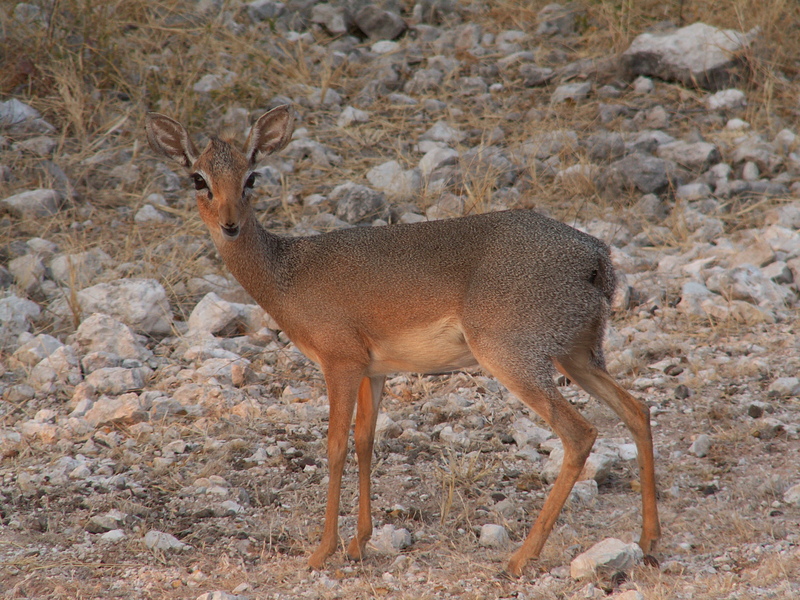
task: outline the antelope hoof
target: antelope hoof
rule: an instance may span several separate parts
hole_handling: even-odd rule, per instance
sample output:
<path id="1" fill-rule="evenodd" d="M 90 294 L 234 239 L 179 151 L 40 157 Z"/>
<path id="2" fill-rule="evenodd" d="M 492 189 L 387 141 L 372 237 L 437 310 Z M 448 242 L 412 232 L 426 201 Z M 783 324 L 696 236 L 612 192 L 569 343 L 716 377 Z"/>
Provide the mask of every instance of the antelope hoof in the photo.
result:
<path id="1" fill-rule="evenodd" d="M 350 560 L 357 561 L 361 561 L 364 556 L 364 549 L 366 544 L 366 540 L 361 544 L 357 538 L 353 538 L 348 546 L 347 555 Z"/>

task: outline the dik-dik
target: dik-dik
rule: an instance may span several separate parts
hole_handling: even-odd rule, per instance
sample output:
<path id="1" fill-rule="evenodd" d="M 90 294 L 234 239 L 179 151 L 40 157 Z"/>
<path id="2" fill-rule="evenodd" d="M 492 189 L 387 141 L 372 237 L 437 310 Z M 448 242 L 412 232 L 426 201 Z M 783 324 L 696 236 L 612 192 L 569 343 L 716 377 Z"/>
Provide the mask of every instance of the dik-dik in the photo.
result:
<path id="1" fill-rule="evenodd" d="M 638 452 L 643 506 L 643 524 L 639 545 L 649 554 L 659 536 L 653 450 L 648 407 L 619 386 L 606 371 L 603 350 L 604 329 L 616 283 L 607 245 L 595 238 L 530 210 L 506 211 L 431 222 L 345 229 L 310 237 L 285 238 L 267 232 L 259 222 L 249 200 L 258 161 L 288 144 L 293 130 L 293 114 L 289 106 L 279 106 L 257 119 L 241 151 L 229 141 L 213 137 L 199 153 L 182 124 L 155 112 L 147 115 L 146 133 L 153 150 L 187 168 L 195 187 L 197 207 L 228 269 L 304 354 L 319 365 L 325 378 L 330 406 L 327 453 L 330 472 L 324 530 L 319 546 L 307 562 L 316 569 L 337 549 L 340 491 L 350 429 L 355 409 L 355 444 L 359 475 L 359 505 L 357 531 L 346 551 L 350 558 L 360 559 L 371 534 L 370 475 L 376 418 L 386 375 L 398 372 L 441 373 L 480 365 L 543 418 L 564 443 L 563 466 L 527 538 L 510 558 L 506 573 L 518 577 L 529 559 L 537 558 L 591 450 L 598 431 L 560 394 L 553 380 L 556 370 L 611 407 L 632 432 Z"/>

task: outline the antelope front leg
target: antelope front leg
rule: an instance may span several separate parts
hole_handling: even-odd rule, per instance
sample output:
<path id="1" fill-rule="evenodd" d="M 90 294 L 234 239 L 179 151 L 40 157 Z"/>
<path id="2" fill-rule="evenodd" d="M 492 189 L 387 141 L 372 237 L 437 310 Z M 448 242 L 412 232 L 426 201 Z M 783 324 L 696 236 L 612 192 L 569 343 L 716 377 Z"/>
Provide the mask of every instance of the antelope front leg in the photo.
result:
<path id="1" fill-rule="evenodd" d="M 335 552 L 338 544 L 338 520 L 340 500 L 341 482 L 346 458 L 348 437 L 358 388 L 361 377 L 354 377 L 337 373 L 326 374 L 326 379 L 329 401 L 328 457 L 329 471 L 329 482 L 323 534 L 319 545 L 308 561 L 309 568 L 320 569 L 328 557 Z"/>
<path id="2" fill-rule="evenodd" d="M 375 428 L 382 391 L 385 378 L 381 377 L 363 378 L 359 389 L 355 428 L 355 447 L 358 460 L 359 480 L 359 507 L 357 532 L 348 547 L 347 554 L 351 559 L 358 560 L 362 558 L 365 546 L 372 534 L 371 505 L 371 465 L 373 452 Z"/>

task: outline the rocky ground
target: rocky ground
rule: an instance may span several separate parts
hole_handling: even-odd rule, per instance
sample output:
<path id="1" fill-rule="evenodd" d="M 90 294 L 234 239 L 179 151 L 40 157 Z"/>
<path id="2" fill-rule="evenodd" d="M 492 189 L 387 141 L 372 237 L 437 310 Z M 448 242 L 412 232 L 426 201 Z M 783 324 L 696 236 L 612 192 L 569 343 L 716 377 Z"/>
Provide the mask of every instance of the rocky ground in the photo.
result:
<path id="1" fill-rule="evenodd" d="M 725 9 L 643 2 L 637 8 L 602 1 L 545 6 L 543 2 L 240 2 L 103 3 L 90 10 L 66 0 L 53 5 L 20 3 L 1 7 L 3 62 L 0 115 L 0 591 L 5 598 L 600 598 L 792 598 L 800 595 L 800 348 L 797 311 L 800 276 L 800 164 L 797 8 L 778 2 Z M 518 207 L 536 208 L 608 241 L 622 282 L 607 340 L 610 371 L 652 408 L 663 537 L 657 550 L 658 568 L 643 565 L 638 547 L 639 487 L 632 438 L 611 412 L 570 384 L 562 391 L 601 430 L 583 481 L 578 484 L 539 560 L 514 582 L 496 576 L 529 529 L 558 469 L 562 448 L 540 420 L 481 371 L 442 376 L 398 375 L 387 382 L 373 472 L 375 530 L 366 560 L 351 564 L 338 552 L 319 573 L 306 571 L 305 561 L 320 537 L 325 498 L 327 401 L 320 373 L 228 275 L 196 214 L 187 179 L 146 149 L 142 122 L 147 109 L 171 114 L 199 133 L 223 129 L 239 138 L 263 110 L 290 101 L 299 118 L 291 145 L 259 169 L 256 206 L 266 227 L 287 235 L 310 235 L 342 227 L 386 225 Z M 355 527 L 355 459 L 345 476 L 341 532 L 348 539 Z M 582 554 L 600 542 L 607 553 L 599 566 Z"/>

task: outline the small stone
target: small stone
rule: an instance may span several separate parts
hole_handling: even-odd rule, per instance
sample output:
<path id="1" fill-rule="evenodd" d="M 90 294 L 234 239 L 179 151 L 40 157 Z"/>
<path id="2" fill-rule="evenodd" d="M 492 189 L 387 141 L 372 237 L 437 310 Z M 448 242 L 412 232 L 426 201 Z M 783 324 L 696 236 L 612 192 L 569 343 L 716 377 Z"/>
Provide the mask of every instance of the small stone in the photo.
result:
<path id="1" fill-rule="evenodd" d="M 87 532 L 95 534 L 100 533 L 106 533 L 110 531 L 118 529 L 125 521 L 127 515 L 118 510 L 114 509 L 102 515 L 96 515 L 91 517 L 84 528 Z"/>
<path id="2" fill-rule="evenodd" d="M 545 67 L 541 67 L 537 65 L 527 63 L 529 64 L 524 64 L 519 67 L 519 74 L 523 79 L 523 85 L 526 87 L 537 87 L 545 85 L 551 81 L 555 75 L 555 71 L 551 68 Z"/>
<path id="3" fill-rule="evenodd" d="M 553 93 L 550 100 L 551 104 L 558 104 L 567 102 L 576 103 L 586 99 L 592 88 L 592 83 L 588 81 L 584 82 L 564 84 L 557 87 Z"/>
<path id="4" fill-rule="evenodd" d="M 744 92 L 734 88 L 719 91 L 707 97 L 705 100 L 706 107 L 710 110 L 734 110 L 746 106 L 746 96 Z"/>
<path id="5" fill-rule="evenodd" d="M 113 529 L 108 531 L 100 536 L 100 540 L 105 543 L 115 543 L 119 542 L 123 540 L 127 537 L 126 533 L 121 529 Z"/>
<path id="6" fill-rule="evenodd" d="M 506 548 L 510 543 L 510 538 L 504 526 L 493 524 L 484 524 L 481 528 L 479 540 L 479 545 L 486 547 Z"/>
<path id="7" fill-rule="evenodd" d="M 100 248 L 95 248 L 88 251 L 70 254 L 60 254 L 53 257 L 49 265 L 54 280 L 80 289 L 85 287 L 113 264 L 113 259 Z"/>
<path id="8" fill-rule="evenodd" d="M 391 199 L 397 201 L 408 201 L 414 199 L 421 189 L 422 180 L 419 170 L 415 169 L 404 170 L 397 161 L 391 160 L 369 170 L 366 175 L 367 179 L 374 188 L 385 193 Z"/>
<path id="9" fill-rule="evenodd" d="M 772 382 L 768 388 L 768 392 L 771 396 L 783 398 L 794 397 L 800 395 L 800 378 L 792 376 L 790 377 L 781 377 Z"/>
<path id="10" fill-rule="evenodd" d="M 712 446 L 712 440 L 707 434 L 699 434 L 688 449 L 690 453 L 700 458 L 707 456 Z"/>
<path id="11" fill-rule="evenodd" d="M 627 544 L 618 539 L 608 538 L 595 545 L 585 552 L 576 557 L 570 564 L 570 574 L 573 579 L 579 580 L 600 573 L 608 574 L 620 571 L 624 572 L 628 571 L 639 561 L 643 558 L 643 552 L 637 544 Z"/>
<path id="12" fill-rule="evenodd" d="M 285 4 L 274 0 L 255 0 L 247 4 L 247 12 L 251 19 L 255 22 L 275 19 L 283 14 L 285 10 Z"/>
<path id="13" fill-rule="evenodd" d="M 693 171 L 701 172 L 705 171 L 713 164 L 719 162 L 720 158 L 720 152 L 714 144 L 703 142 L 689 143 L 681 141 L 675 141 L 658 147 L 657 153 L 659 157 L 670 160 Z"/>
<path id="14" fill-rule="evenodd" d="M 161 284 L 153 279 L 119 279 L 106 283 L 102 283 L 79 291 L 77 297 L 84 314 L 103 313 L 118 319 L 133 329 L 146 334 L 165 335 L 172 331 L 172 314 L 166 292 Z M 65 306 L 58 308 L 59 315 L 69 316 L 69 309 Z"/>
<path id="15" fill-rule="evenodd" d="M 571 502 L 575 502 L 586 505 L 590 504 L 595 500 L 598 495 L 598 484 L 593 478 L 588 480 L 580 481 L 576 482 L 570 493 L 569 499 Z"/>
<path id="16" fill-rule="evenodd" d="M 365 123 L 369 121 L 370 117 L 369 113 L 365 111 L 357 109 L 351 106 L 347 106 L 343 110 L 339 117 L 337 119 L 337 126 L 343 128 L 348 127 L 355 123 Z"/>
<path id="17" fill-rule="evenodd" d="M 385 10 L 374 4 L 368 4 L 356 12 L 354 20 L 359 29 L 371 39 L 376 40 L 394 40 L 404 33 L 407 28 L 405 21 L 398 15 L 392 12 Z"/>
<path id="18" fill-rule="evenodd" d="M 134 214 L 134 222 L 142 224 L 147 223 L 165 223 L 170 222 L 171 218 L 150 204 L 145 204 Z"/>
<path id="19" fill-rule="evenodd" d="M 381 554 L 390 555 L 395 555 L 412 544 L 412 538 L 410 532 L 404 528 L 397 528 L 393 525 L 387 524 L 380 529 L 373 530 L 371 541 L 372 546 Z"/>
<path id="20" fill-rule="evenodd" d="M 46 218 L 54 215 L 58 213 L 63 202 L 63 197 L 58 191 L 51 189 L 37 189 L 19 193 L 3 199 L 0 202 L 12 215 L 18 218 L 32 220 Z"/>
<path id="21" fill-rule="evenodd" d="M 334 188 L 329 195 L 329 200 L 336 205 L 336 217 L 353 224 L 366 221 L 370 222 L 378 218 L 388 220 L 389 214 L 389 206 L 383 193 L 363 185 L 347 182 Z"/>
<path id="22" fill-rule="evenodd" d="M 170 534 L 155 530 L 150 530 L 144 537 L 144 542 L 147 548 L 164 552 L 171 551 L 183 551 L 192 547 L 182 542 Z"/>
<path id="23" fill-rule="evenodd" d="M 746 181 L 755 181 L 759 179 L 760 173 L 757 164 L 751 161 L 746 161 L 742 168 L 742 179 Z"/>
<path id="24" fill-rule="evenodd" d="M 136 390 L 143 390 L 146 380 L 146 373 L 151 370 L 144 368 L 103 367 L 93 371 L 86 376 L 86 383 L 94 388 L 98 393 L 102 394 L 119 395 Z"/>
<path id="25" fill-rule="evenodd" d="M 422 158 L 419 163 L 419 168 L 423 177 L 429 177 L 431 173 L 437 169 L 444 166 L 451 166 L 457 163 L 459 154 L 456 150 L 446 147 L 435 147 L 428 151 Z"/>
<path id="26" fill-rule="evenodd" d="M 84 417 L 89 423 L 96 427 L 108 424 L 130 424 L 140 422 L 147 419 L 146 407 L 141 402 L 137 393 L 127 393 L 115 398 L 104 396 L 98 399 Z"/>
<path id="27" fill-rule="evenodd" d="M 796 484 L 787 489 L 783 496 L 783 501 L 787 504 L 796 506 L 800 507 L 800 484 Z"/>
<path id="28" fill-rule="evenodd" d="M 652 93 L 655 89 L 655 86 L 651 78 L 640 76 L 633 82 L 633 89 L 636 94 L 644 95 Z"/>
<path id="29" fill-rule="evenodd" d="M 425 140 L 438 141 L 447 144 L 456 144 L 464 140 L 466 136 L 464 133 L 452 127 L 443 121 L 438 121 L 424 133 L 420 136 L 420 140 Z"/>
<path id="30" fill-rule="evenodd" d="M 721 89 L 736 77 L 733 71 L 742 50 L 749 46 L 756 34 L 744 34 L 737 31 L 719 29 L 701 22 L 693 24 L 673 31 L 641 34 L 635 38 L 628 49 L 621 56 L 622 67 L 632 77 L 638 75 L 652 76 L 669 81 L 676 80 L 686 85 L 710 89 Z"/>

